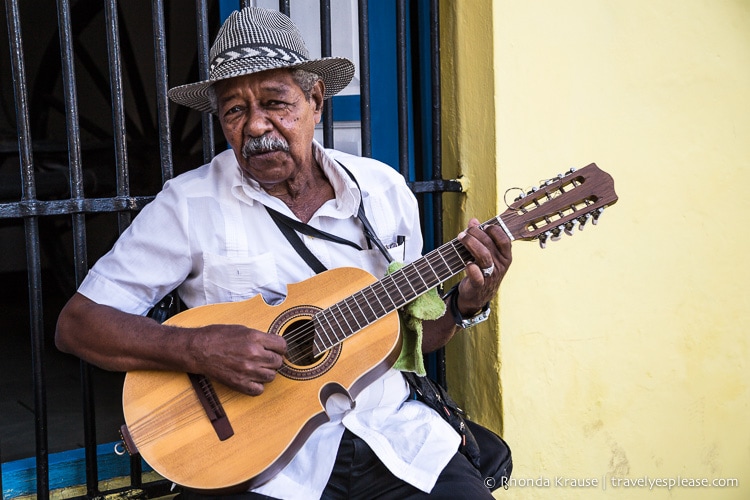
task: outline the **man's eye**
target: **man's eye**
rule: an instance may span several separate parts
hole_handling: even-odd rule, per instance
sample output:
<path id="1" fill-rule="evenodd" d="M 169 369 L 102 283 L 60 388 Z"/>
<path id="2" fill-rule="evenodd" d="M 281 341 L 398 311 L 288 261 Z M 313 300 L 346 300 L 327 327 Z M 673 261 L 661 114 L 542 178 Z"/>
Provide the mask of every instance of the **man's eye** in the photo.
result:
<path id="1" fill-rule="evenodd" d="M 228 116 L 233 115 L 238 113 L 242 110 L 241 106 L 238 105 L 227 108 L 224 114 L 226 116 Z"/>
<path id="2" fill-rule="evenodd" d="M 266 103 L 267 107 L 272 108 L 278 109 L 280 108 L 284 108 L 288 106 L 288 103 L 281 101 L 275 100 L 271 100 Z"/>

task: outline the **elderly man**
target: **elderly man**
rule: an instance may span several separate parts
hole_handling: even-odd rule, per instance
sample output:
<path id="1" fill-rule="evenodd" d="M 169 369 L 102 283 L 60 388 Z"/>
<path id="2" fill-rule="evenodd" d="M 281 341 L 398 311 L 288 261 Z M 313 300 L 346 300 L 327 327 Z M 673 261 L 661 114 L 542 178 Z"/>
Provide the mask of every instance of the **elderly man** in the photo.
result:
<path id="1" fill-rule="evenodd" d="M 309 279 L 317 273 L 302 254 L 309 251 L 323 268 L 356 267 L 382 278 L 388 268 L 385 252 L 408 263 L 420 257 L 422 246 L 416 201 L 398 172 L 378 162 L 322 148 L 314 139 L 314 128 L 321 118 L 323 101 L 346 87 L 353 74 L 353 63 L 340 57 L 310 60 L 300 33 L 287 17 L 275 11 L 247 8 L 233 13 L 222 27 L 211 50 L 210 80 L 171 89 L 170 99 L 194 109 L 216 113 L 231 149 L 218 154 L 209 164 L 170 180 L 153 202 L 144 208 L 113 248 L 93 268 L 60 315 L 56 337 L 57 347 L 105 369 L 121 371 L 150 370 L 199 373 L 250 397 L 261 397 L 283 364 L 288 349 L 285 337 L 230 323 L 188 328 L 160 324 L 145 315 L 161 298 L 176 288 L 187 307 L 244 300 L 260 294 L 269 305 L 284 302 L 288 285 Z M 439 498 L 491 498 L 484 476 L 457 450 L 460 438 L 439 414 L 418 401 L 407 400 L 411 392 L 400 371 L 390 368 L 360 392 L 352 405 L 327 405 L 329 421 L 319 426 L 273 476 L 235 498 L 414 498 L 429 495 Z M 499 227 L 481 229 L 474 219 L 458 238 L 473 256 L 458 287 L 445 300 L 451 301 L 452 313 L 423 323 L 422 352 L 430 352 L 446 344 L 467 319 L 486 316 L 487 308 L 511 262 L 510 241 Z M 287 224 L 308 237 L 298 238 L 306 249 L 301 251 L 283 231 Z M 202 494 L 185 490 L 184 498 L 206 498 Z"/>

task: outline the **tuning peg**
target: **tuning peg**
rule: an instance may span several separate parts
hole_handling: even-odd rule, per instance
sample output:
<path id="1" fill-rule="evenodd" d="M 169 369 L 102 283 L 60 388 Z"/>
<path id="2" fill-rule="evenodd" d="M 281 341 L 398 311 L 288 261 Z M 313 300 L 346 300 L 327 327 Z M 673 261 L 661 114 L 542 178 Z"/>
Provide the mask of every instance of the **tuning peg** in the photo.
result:
<path id="1" fill-rule="evenodd" d="M 558 226 L 551 230 L 551 240 L 553 241 L 557 241 L 561 239 L 562 227 L 563 226 Z"/>
<path id="2" fill-rule="evenodd" d="M 576 168 L 575 167 L 571 167 L 567 173 L 567 175 L 573 174 L 576 170 Z"/>
<path id="3" fill-rule="evenodd" d="M 592 214 L 593 218 L 592 222 L 595 226 L 598 222 L 598 220 L 600 216 L 603 212 L 604 211 L 604 207 L 600 207 L 599 209 L 595 210 Z"/>
<path id="4" fill-rule="evenodd" d="M 574 235 L 573 230 L 575 226 L 575 218 L 574 220 L 568 221 L 565 225 L 564 231 L 567 235 L 572 236 Z"/>
<path id="5" fill-rule="evenodd" d="M 547 232 L 540 234 L 539 239 L 540 248 L 545 250 L 546 246 L 546 242 L 549 236 L 550 232 L 548 230 Z"/>
<path id="6" fill-rule="evenodd" d="M 591 217 L 591 214 L 587 213 L 577 218 L 579 225 L 579 229 L 581 232 L 584 228 L 584 227 L 588 221 Z"/>

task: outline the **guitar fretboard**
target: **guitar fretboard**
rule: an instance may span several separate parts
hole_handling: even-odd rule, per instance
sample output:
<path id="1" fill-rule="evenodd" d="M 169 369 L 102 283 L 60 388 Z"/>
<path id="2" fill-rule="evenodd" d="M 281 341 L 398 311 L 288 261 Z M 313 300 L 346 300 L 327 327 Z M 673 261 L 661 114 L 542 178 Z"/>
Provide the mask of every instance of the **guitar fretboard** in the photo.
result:
<path id="1" fill-rule="evenodd" d="M 463 270 L 473 258 L 471 254 L 458 240 L 454 239 L 420 258 L 343 300 L 316 314 L 314 318 L 315 329 L 314 354 L 317 355 L 342 342 L 355 333 L 395 310 L 399 309 L 444 281 Z M 481 226 L 496 225 L 499 219 L 495 217 Z"/>

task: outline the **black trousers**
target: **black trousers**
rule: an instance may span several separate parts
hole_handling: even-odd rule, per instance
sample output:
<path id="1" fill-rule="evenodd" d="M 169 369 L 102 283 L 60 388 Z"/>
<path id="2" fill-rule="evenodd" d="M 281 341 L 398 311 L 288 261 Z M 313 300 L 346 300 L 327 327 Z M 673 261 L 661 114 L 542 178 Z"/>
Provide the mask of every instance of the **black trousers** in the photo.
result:
<path id="1" fill-rule="evenodd" d="M 475 468 L 462 454 L 456 453 L 441 473 L 431 493 L 427 494 L 394 476 L 382 463 L 366 443 L 358 437 L 346 430 L 341 440 L 333 470 L 321 498 L 325 500 L 363 499 L 390 499 L 407 500 L 427 498 L 452 500 L 457 499 L 492 499 L 491 491 L 502 485 L 502 477 L 510 473 L 508 448 L 501 439 L 489 430 L 469 421 L 470 427 L 480 445 L 481 463 L 480 469 Z M 267 500 L 273 497 L 248 492 L 234 495 L 216 496 L 205 495 L 184 491 L 175 500 Z"/>

